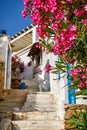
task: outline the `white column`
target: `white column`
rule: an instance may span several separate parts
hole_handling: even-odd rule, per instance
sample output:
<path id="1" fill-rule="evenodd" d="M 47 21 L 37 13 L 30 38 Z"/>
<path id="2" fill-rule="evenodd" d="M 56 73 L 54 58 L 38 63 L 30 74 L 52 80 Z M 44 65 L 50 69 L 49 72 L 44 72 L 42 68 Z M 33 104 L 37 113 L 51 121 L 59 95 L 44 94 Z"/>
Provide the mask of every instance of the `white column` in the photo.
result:
<path id="1" fill-rule="evenodd" d="M 37 42 L 39 38 L 38 37 L 36 30 L 36 25 L 34 28 L 33 26 L 32 37 L 32 43 L 33 43 Z"/>

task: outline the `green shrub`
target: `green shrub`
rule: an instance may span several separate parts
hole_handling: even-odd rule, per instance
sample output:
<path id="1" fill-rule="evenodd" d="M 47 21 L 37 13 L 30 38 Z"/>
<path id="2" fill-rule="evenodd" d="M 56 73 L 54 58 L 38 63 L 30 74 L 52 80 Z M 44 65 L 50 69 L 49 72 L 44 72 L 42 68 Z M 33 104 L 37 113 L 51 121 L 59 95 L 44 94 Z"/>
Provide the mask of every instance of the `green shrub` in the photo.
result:
<path id="1" fill-rule="evenodd" d="M 87 130 L 87 107 L 86 110 L 82 111 L 84 110 L 80 110 L 80 112 L 77 112 L 75 109 L 73 116 L 68 120 L 70 120 L 70 124 L 76 126 L 77 130 Z"/>

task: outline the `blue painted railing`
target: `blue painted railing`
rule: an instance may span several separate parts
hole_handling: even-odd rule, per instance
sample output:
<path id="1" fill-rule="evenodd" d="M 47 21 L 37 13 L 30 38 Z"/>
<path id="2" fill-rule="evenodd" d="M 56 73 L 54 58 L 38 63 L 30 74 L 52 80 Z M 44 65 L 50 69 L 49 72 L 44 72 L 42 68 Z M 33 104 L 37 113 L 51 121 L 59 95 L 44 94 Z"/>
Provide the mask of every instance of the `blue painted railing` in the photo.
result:
<path id="1" fill-rule="evenodd" d="M 73 94 L 75 93 L 75 89 L 71 89 L 73 90 L 68 91 L 68 100 L 69 104 L 76 104 L 76 99 L 74 95 Z M 70 75 L 70 64 L 67 64 L 68 69 L 67 70 L 67 76 L 68 82 L 68 86 L 69 88 L 71 84 Z"/>

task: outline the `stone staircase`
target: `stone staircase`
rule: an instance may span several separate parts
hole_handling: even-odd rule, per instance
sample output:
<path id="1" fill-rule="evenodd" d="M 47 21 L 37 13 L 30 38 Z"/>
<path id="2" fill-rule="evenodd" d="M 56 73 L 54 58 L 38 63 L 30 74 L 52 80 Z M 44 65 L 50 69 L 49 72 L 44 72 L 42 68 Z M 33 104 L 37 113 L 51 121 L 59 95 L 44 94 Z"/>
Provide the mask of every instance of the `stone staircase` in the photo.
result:
<path id="1" fill-rule="evenodd" d="M 20 112 L 13 112 L 12 128 L 14 128 L 11 130 L 63 130 L 64 126 L 64 122 L 58 119 L 57 117 L 56 106 L 56 102 L 54 98 L 54 95 L 52 93 L 48 92 L 38 92 L 34 93 L 31 93 L 27 95 L 26 101 L 23 107 L 22 107 Z"/>

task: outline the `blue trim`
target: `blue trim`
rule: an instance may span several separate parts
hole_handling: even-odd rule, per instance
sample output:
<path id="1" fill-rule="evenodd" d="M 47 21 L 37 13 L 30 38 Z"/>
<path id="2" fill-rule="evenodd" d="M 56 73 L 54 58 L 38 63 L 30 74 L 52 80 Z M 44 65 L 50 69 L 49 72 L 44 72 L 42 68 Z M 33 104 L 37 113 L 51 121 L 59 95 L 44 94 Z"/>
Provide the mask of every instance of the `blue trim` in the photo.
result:
<path id="1" fill-rule="evenodd" d="M 76 100 L 75 96 L 71 95 L 75 93 L 75 89 L 71 89 L 73 90 L 68 91 L 68 98 L 69 104 L 76 104 Z M 67 70 L 67 76 L 68 82 L 68 86 L 69 88 L 71 84 L 70 75 L 70 64 L 67 64 L 68 69 Z"/>

